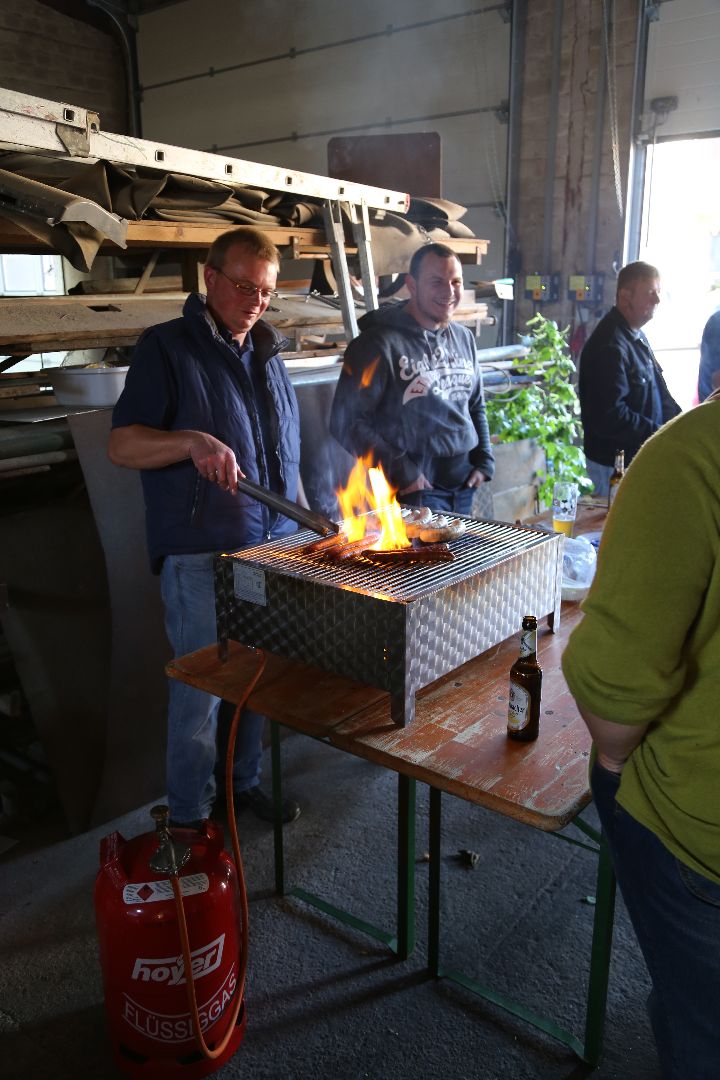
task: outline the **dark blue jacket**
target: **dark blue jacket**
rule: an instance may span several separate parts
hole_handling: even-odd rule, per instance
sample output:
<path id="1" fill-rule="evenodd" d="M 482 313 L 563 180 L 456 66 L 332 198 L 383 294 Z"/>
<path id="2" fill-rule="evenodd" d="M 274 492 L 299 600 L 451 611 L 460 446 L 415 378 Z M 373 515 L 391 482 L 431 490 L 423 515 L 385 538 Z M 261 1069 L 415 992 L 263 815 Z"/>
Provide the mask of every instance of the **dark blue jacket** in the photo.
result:
<path id="1" fill-rule="evenodd" d="M 612 467 L 617 449 L 625 450 L 625 465 L 629 463 L 646 440 L 663 424 L 681 411 L 668 390 L 660 368 L 642 331 L 636 336 L 618 309 L 614 306 L 598 324 L 583 348 L 580 359 L 578 387 L 584 433 L 584 451 L 589 460 Z"/>
<path id="2" fill-rule="evenodd" d="M 710 316 L 704 328 L 701 344 L 701 355 L 699 368 L 698 389 L 699 402 L 704 401 L 713 390 L 712 380 L 714 373 L 720 369 L 720 310 Z"/>
<path id="3" fill-rule="evenodd" d="M 113 427 L 140 424 L 164 430 L 199 430 L 213 435 L 234 450 L 239 466 L 248 479 L 267 487 L 269 481 L 263 451 L 277 454 L 281 487 L 280 493 L 292 500 L 296 498 L 300 455 L 299 412 L 295 393 L 279 351 L 287 343 L 272 325 L 259 321 L 250 332 L 256 357 L 264 364 L 267 383 L 268 416 L 273 437 L 271 446 L 263 448 L 259 420 L 252 404 L 248 378 L 232 346 L 221 336 L 200 295 L 192 293 L 186 301 L 181 318 L 150 328 L 138 342 L 122 393 L 113 413 Z M 158 572 L 164 555 L 228 551 L 296 531 L 297 524 L 280 515 L 272 523 L 269 508 L 239 492 L 234 496 L 202 478 L 190 459 L 158 469 L 142 470 L 148 544 L 153 571 Z"/>

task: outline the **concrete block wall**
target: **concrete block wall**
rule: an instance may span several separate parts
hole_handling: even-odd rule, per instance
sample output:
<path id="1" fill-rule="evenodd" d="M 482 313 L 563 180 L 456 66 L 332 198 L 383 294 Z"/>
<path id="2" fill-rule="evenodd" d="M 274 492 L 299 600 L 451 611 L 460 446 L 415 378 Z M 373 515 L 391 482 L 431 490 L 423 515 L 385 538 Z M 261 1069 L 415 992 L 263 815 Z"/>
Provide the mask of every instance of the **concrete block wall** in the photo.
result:
<path id="1" fill-rule="evenodd" d="M 125 71 L 120 43 L 110 31 L 105 32 L 79 19 L 70 17 L 36 0 L 4 0 L 0 5 L 0 87 L 99 111 L 103 129 L 124 134 L 128 131 Z"/>

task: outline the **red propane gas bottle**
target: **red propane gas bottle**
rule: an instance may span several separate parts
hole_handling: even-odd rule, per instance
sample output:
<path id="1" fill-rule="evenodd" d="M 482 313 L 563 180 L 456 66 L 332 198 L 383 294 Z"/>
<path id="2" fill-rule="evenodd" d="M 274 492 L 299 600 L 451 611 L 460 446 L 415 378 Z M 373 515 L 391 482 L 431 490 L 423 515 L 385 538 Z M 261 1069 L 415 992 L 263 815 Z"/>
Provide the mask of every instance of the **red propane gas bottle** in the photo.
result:
<path id="1" fill-rule="evenodd" d="M 127 841 L 116 831 L 100 841 L 100 867 L 95 886 L 95 906 L 107 1016 L 114 1054 L 120 1069 L 134 1076 L 159 1080 L 166 1077 L 205 1077 L 233 1056 L 245 1031 L 245 1008 L 243 1002 L 234 1032 L 224 1053 L 213 1061 L 201 1053 L 194 1036 L 188 999 L 176 905 L 170 879 L 150 869 L 150 860 L 158 849 L 158 833 L 150 832 Z M 230 1020 L 240 964 L 240 906 L 236 868 L 223 847 L 222 827 L 209 821 L 202 832 L 177 831 L 177 840 L 190 845 L 191 853 L 179 876 L 187 925 L 201 1031 L 210 1050 L 221 1042 Z"/>

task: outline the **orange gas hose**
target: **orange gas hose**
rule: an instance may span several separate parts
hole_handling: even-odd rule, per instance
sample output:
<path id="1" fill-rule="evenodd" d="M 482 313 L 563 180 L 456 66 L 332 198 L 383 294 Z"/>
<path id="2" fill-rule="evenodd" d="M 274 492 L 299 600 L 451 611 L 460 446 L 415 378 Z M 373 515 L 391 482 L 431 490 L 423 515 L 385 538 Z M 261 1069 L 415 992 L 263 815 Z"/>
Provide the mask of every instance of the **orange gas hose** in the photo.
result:
<path id="1" fill-rule="evenodd" d="M 201 1028 L 192 969 L 191 953 L 178 873 L 172 874 L 170 878 L 175 899 L 182 946 L 182 951 L 188 999 L 193 1030 L 199 1047 L 205 1057 L 212 1060 L 221 1056 L 231 1038 L 243 1000 L 247 966 L 248 944 L 248 907 L 247 894 L 234 810 L 233 772 L 234 749 L 240 716 L 245 704 L 260 678 L 265 667 L 266 657 L 261 649 L 253 649 L 259 659 L 258 667 L 234 712 L 228 739 L 225 774 L 229 824 L 233 852 L 238 878 L 241 913 L 241 937 L 239 971 L 232 1012 L 226 1033 L 218 1046 L 214 1050 L 208 1047 Z"/>

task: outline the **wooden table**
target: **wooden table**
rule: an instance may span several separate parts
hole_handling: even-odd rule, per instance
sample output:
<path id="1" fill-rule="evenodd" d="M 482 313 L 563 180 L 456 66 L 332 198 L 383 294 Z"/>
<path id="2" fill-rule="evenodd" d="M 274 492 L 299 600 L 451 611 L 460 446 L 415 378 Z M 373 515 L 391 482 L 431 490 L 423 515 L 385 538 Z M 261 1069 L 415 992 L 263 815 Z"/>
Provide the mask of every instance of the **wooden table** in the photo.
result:
<path id="1" fill-rule="evenodd" d="M 398 866 L 398 926 L 396 939 L 306 893 L 294 893 L 388 943 L 404 959 L 414 944 L 414 785 L 418 780 L 430 786 L 430 906 L 428 954 L 431 973 L 449 977 L 547 1031 L 594 1065 L 599 1058 L 605 1003 L 613 913 L 614 882 L 606 849 L 597 833 L 578 818 L 591 799 L 588 783 L 589 736 L 561 674 L 560 657 L 569 633 L 581 617 L 578 604 L 564 604 L 559 633 L 541 627 L 538 637 L 539 658 L 544 674 L 539 738 L 530 744 L 512 742 L 506 738 L 508 672 L 517 654 L 517 639 L 508 639 L 417 693 L 416 718 L 410 726 L 398 728 L 390 719 L 388 694 L 312 667 L 269 655 L 266 668 L 247 704 L 271 720 L 274 794 L 276 802 L 276 887 L 285 893 L 279 804 L 281 799 L 278 723 L 397 772 L 399 787 Z M 574 822 L 595 842 L 599 858 L 598 883 L 585 1036 L 583 1040 L 456 972 L 444 972 L 440 966 L 440 818 L 442 793 L 450 794 L 544 831 L 555 832 Z M 221 663 L 214 645 L 169 663 L 167 670 L 170 676 L 239 704 L 257 666 L 257 653 L 230 641 L 228 662 Z"/>

